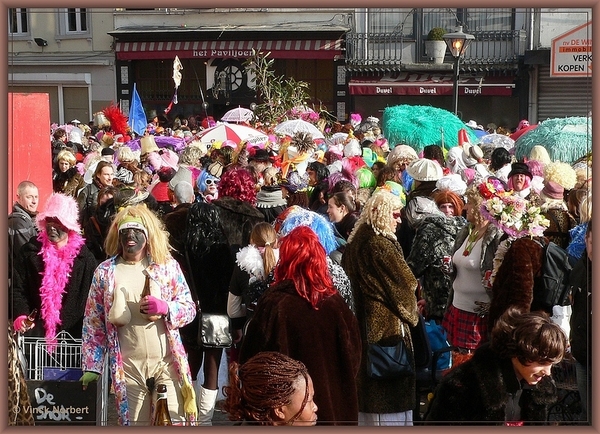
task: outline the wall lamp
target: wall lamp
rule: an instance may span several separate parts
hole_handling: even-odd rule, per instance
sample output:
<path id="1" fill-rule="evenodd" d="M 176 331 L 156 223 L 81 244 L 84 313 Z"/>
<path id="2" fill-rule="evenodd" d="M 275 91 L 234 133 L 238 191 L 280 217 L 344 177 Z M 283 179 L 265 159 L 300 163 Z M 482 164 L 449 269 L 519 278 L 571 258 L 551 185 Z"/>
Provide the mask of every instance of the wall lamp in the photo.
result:
<path id="1" fill-rule="evenodd" d="M 39 46 L 42 47 L 48 46 L 48 41 L 42 38 L 34 38 L 35 43 Z"/>

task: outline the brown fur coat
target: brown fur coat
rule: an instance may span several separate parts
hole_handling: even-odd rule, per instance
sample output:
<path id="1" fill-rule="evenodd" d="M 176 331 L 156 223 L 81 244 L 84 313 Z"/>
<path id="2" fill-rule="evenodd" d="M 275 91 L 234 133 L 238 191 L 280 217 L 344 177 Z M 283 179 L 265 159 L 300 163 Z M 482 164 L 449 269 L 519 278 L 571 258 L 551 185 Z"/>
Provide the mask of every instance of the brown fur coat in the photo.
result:
<path id="1" fill-rule="evenodd" d="M 514 240 L 507 251 L 494 279 L 492 290 L 492 297 L 489 312 L 489 325 L 491 330 L 496 320 L 511 306 L 515 306 L 527 313 L 530 309 L 533 297 L 534 278 L 541 274 L 543 249 L 537 242 L 527 236 Z"/>
<path id="2" fill-rule="evenodd" d="M 404 340 L 412 350 L 409 326 L 415 326 L 418 321 L 415 292 L 417 283 L 416 279 L 406 263 L 399 242 L 376 234 L 370 226 L 363 224 L 357 231 L 351 242 L 347 244 L 342 259 L 342 266 L 348 275 L 352 284 L 357 316 L 360 325 L 363 342 L 363 355 L 358 380 L 359 408 L 361 412 L 372 413 L 394 413 L 412 410 L 415 405 L 415 393 L 416 381 L 415 376 L 385 381 L 371 379 L 367 377 L 366 363 L 367 343 L 379 342 L 386 345 L 395 345 L 402 337 L 402 327 L 404 331 Z"/>
<path id="3" fill-rule="evenodd" d="M 298 294 L 292 281 L 285 280 L 270 287 L 260 298 L 255 312 L 250 321 L 240 350 L 239 361 L 243 363 L 260 351 L 278 351 L 304 363 L 313 380 L 315 393 L 314 400 L 318 407 L 318 425 L 356 425 L 358 418 L 358 407 L 356 379 L 361 357 L 361 346 L 359 329 L 357 319 L 339 294 L 328 297 L 320 304 L 318 310 L 313 309 L 309 302 Z"/>

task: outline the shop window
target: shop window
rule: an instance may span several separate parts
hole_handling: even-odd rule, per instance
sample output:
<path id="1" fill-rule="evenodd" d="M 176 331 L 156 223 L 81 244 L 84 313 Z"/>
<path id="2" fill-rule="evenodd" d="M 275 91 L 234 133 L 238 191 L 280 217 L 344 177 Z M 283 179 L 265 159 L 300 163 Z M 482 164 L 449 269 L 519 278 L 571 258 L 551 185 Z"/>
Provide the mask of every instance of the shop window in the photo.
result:
<path id="1" fill-rule="evenodd" d="M 19 36 L 24 36 L 29 34 L 28 15 L 26 8 L 8 8 L 8 24 L 9 34 Z"/>

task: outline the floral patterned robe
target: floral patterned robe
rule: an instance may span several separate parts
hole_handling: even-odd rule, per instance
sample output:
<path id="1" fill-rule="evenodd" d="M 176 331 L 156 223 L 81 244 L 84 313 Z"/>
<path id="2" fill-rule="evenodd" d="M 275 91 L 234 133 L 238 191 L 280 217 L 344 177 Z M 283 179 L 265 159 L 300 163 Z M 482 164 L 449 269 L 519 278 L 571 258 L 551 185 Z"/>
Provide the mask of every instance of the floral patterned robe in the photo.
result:
<path id="1" fill-rule="evenodd" d="M 82 370 L 102 373 L 104 355 L 108 350 L 109 362 L 116 400 L 120 425 L 130 425 L 130 420 L 123 363 L 118 338 L 117 327 L 108 321 L 108 315 L 113 299 L 116 260 L 116 256 L 101 263 L 95 271 L 87 301 L 83 323 L 82 342 Z M 172 353 L 180 383 L 186 375 L 188 383 L 192 383 L 187 357 L 178 329 L 191 322 L 196 314 L 196 308 L 179 264 L 170 256 L 166 264 L 151 263 L 146 269 L 153 285 L 159 285 L 161 298 L 169 304 L 169 318 L 165 318 L 168 342 Z"/>

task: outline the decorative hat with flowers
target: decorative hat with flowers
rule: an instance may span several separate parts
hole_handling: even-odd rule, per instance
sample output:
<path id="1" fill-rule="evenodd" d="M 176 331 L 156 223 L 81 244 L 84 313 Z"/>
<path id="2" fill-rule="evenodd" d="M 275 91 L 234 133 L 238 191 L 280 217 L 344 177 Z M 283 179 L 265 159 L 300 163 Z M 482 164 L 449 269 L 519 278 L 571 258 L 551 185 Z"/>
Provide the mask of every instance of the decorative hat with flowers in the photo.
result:
<path id="1" fill-rule="evenodd" d="M 487 199 L 481 205 L 481 214 L 493 224 L 510 236 L 514 238 L 518 238 L 524 236 L 542 236 L 545 230 L 551 222 L 542 215 L 539 207 L 532 205 L 526 200 L 517 195 L 513 194 L 512 191 L 506 192 L 503 187 L 500 181 L 492 178 L 480 184 L 479 190 L 483 197 Z"/>

